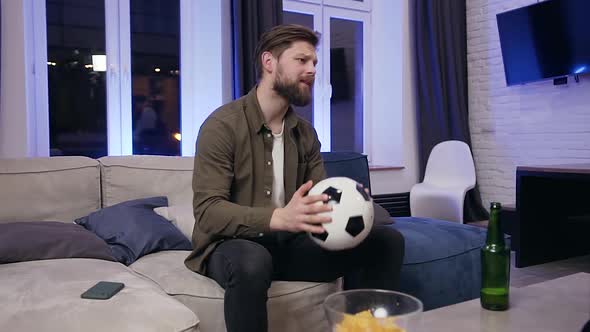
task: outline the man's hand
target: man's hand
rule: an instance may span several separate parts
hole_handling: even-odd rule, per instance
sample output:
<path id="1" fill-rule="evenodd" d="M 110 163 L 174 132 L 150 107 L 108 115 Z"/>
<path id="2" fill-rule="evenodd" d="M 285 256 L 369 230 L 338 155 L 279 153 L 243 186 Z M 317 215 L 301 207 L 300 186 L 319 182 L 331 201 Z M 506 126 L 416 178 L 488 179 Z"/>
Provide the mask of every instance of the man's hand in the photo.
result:
<path id="1" fill-rule="evenodd" d="M 327 194 L 308 196 L 304 196 L 313 186 L 313 181 L 308 181 L 297 190 L 288 204 L 283 208 L 279 208 L 275 209 L 272 215 L 270 223 L 270 229 L 280 231 L 322 233 L 325 231 L 321 224 L 330 222 L 331 218 L 327 216 L 319 216 L 318 213 L 330 211 L 332 210 L 331 206 L 324 204 L 320 204 L 317 202 L 324 202 L 328 200 Z"/>

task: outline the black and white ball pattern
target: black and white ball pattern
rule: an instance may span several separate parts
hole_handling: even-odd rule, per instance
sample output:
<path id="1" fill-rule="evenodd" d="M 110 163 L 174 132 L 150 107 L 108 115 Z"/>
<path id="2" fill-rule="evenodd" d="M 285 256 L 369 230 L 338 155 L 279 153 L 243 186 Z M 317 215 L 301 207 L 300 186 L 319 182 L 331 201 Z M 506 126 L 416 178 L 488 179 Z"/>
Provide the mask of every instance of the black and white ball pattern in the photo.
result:
<path id="1" fill-rule="evenodd" d="M 313 241 L 327 250 L 340 250 L 353 248 L 362 242 L 369 233 L 372 227 L 374 215 L 372 201 L 371 197 L 366 193 L 363 186 L 350 178 L 342 177 L 332 177 L 319 182 L 309 191 L 309 195 L 318 195 L 324 193 L 328 195 L 329 200 L 326 204 L 332 205 L 332 211 L 324 213 L 332 218 L 332 222 L 324 224 L 325 233 L 320 234 L 310 234 Z"/>

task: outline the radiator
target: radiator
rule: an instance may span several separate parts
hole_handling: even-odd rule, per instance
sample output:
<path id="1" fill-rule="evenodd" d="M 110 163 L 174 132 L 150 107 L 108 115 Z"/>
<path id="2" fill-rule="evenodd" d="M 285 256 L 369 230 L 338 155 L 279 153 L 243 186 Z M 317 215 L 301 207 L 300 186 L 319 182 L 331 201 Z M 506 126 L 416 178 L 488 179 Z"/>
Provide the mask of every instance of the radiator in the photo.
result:
<path id="1" fill-rule="evenodd" d="M 380 205 L 387 210 L 392 217 L 397 217 L 410 216 L 410 207 L 409 198 L 410 192 L 404 193 L 396 193 L 388 194 L 372 195 L 374 202 Z"/>

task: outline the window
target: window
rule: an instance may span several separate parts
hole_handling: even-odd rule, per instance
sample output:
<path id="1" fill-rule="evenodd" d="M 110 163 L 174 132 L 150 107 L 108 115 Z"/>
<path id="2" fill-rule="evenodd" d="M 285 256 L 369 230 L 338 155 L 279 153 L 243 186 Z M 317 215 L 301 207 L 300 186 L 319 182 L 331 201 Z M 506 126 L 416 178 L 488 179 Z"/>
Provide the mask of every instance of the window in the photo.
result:
<path id="1" fill-rule="evenodd" d="M 139 118 L 139 105 L 151 94 L 165 94 L 167 102 L 163 127 L 173 139 L 165 154 L 193 155 L 196 137 L 200 126 L 211 111 L 231 100 L 231 42 L 230 1 L 153 0 L 47 0 L 43 1 L 25 1 L 23 6 L 8 7 L 17 14 L 22 16 L 25 39 L 33 42 L 18 46 L 19 54 L 24 53 L 25 61 L 12 61 L 10 57 L 5 58 L 11 65 L 22 66 L 26 84 L 26 103 L 3 112 L 22 119 L 11 132 L 27 134 L 20 136 L 23 143 L 10 151 L 22 151 L 22 155 L 41 156 L 51 154 L 74 154 L 91 156 L 132 154 L 138 143 L 133 134 Z M 402 2 L 395 1 L 319 0 L 283 0 L 286 22 L 308 25 L 323 34 L 318 49 L 318 63 L 313 105 L 295 111 L 314 124 L 324 151 L 352 150 L 368 154 L 370 163 L 388 166 L 403 166 L 402 103 L 403 73 L 408 70 L 402 65 L 402 23 L 405 19 Z M 161 45 L 159 38 L 166 38 L 167 49 L 143 49 L 135 41 L 150 35 L 155 44 Z M 136 24 L 142 15 L 166 18 L 174 23 L 165 26 L 156 22 L 156 26 Z M 74 70 L 60 65 L 77 63 L 80 84 L 67 83 Z M 136 5 L 136 1 L 160 8 L 156 11 Z M 134 151 L 138 153 L 155 153 L 153 145 L 147 144 L 148 151 Z M 145 65 L 147 59 L 155 59 L 158 67 Z M 62 91 L 59 86 L 72 85 L 72 91 Z M 18 114 L 26 108 L 26 118 Z"/>
<path id="2" fill-rule="evenodd" d="M 108 3 L 108 7 L 101 1 L 46 0 L 47 16 L 48 78 L 51 155 L 82 155 L 96 158 L 110 154 L 145 154 L 180 155 L 180 88 L 179 84 L 180 24 L 179 0 L 128 0 Z M 105 11 L 108 13 L 105 25 Z"/>
<path id="3" fill-rule="evenodd" d="M 402 108 L 405 70 L 402 53 L 404 46 L 402 34 L 407 18 L 403 13 L 408 4 L 404 1 L 335 0 L 283 0 L 284 22 L 301 24 L 310 27 L 321 33 L 321 40 L 317 50 L 319 60 L 314 91 L 314 103 L 311 109 L 295 110 L 305 118 L 312 121 L 322 144 L 322 151 L 353 151 L 367 154 L 371 165 L 389 167 L 403 165 L 404 146 Z"/>
<path id="4" fill-rule="evenodd" d="M 180 21 L 179 0 L 162 0 L 156 1 L 130 0 L 131 46 L 132 104 L 133 139 L 133 154 L 166 155 L 180 155 L 180 61 Z"/>
<path id="5" fill-rule="evenodd" d="M 186 0 L 48 0 L 30 2 L 32 7 L 24 9 L 25 13 L 43 11 L 24 23 L 34 36 L 33 59 L 47 64 L 48 78 L 44 77 L 45 67 L 28 77 L 37 89 L 35 99 L 42 101 L 43 90 L 48 89 L 49 109 L 38 104 L 34 110 L 42 127 L 44 115 L 50 118 L 49 138 L 52 155 L 83 155 L 93 157 L 136 154 L 193 155 L 195 141 L 199 127 L 209 113 L 231 99 L 231 52 L 224 51 L 231 46 L 229 23 L 229 1 L 209 2 Z M 41 133 L 37 143 L 40 150 L 46 149 L 41 128 L 26 129 Z M 45 48 L 47 53 L 38 50 Z"/>
<path id="6" fill-rule="evenodd" d="M 48 0 L 46 4 L 47 26 L 47 72 L 48 82 L 50 141 L 50 155 L 83 155 L 96 158 L 107 155 L 106 92 L 106 69 L 103 62 L 99 63 L 105 56 L 105 6 L 103 1 L 82 1 Z"/>
<path id="7" fill-rule="evenodd" d="M 330 138 L 332 151 L 347 151 L 364 152 L 363 138 L 364 112 L 363 55 L 363 22 L 334 17 L 330 17 L 329 21 L 330 39 L 330 76 L 332 95 L 330 99 Z"/>
<path id="8" fill-rule="evenodd" d="M 314 104 L 303 108 L 296 108 L 295 111 L 304 118 L 313 123 L 322 144 L 322 151 L 351 151 L 367 153 L 365 138 L 365 119 L 368 103 L 365 94 L 368 84 L 367 75 L 369 67 L 366 61 L 370 47 L 368 35 L 369 29 L 369 4 L 365 1 L 344 0 L 338 1 L 298 1 L 284 0 L 284 23 L 301 24 L 321 33 L 320 45 L 318 45 L 318 65 L 314 90 Z"/>

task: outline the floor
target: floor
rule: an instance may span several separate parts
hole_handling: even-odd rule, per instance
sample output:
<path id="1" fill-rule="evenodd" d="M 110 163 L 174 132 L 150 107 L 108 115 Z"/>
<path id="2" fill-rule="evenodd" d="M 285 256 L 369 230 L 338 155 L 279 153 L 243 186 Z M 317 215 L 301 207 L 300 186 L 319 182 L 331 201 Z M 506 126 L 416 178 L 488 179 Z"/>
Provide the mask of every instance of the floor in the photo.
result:
<path id="1" fill-rule="evenodd" d="M 520 268 L 514 267 L 514 252 L 512 252 L 510 275 L 510 286 L 518 288 L 545 281 L 567 276 L 574 273 L 583 272 L 590 273 L 590 255 L 582 256 L 554 262 Z M 469 225 L 481 227 L 488 227 L 488 220 L 483 220 L 481 221 L 471 222 Z"/>
<path id="2" fill-rule="evenodd" d="M 511 263 L 511 277 L 510 275 L 511 286 L 519 288 L 533 284 L 550 280 L 581 272 L 590 273 L 590 255 L 576 257 L 564 260 L 547 263 L 523 268 L 518 268 L 514 267 L 514 252 L 512 252 Z M 488 221 L 484 219 L 484 221 L 472 222 L 468 224 L 470 225 L 487 228 Z"/>
<path id="3" fill-rule="evenodd" d="M 511 286 L 518 288 L 537 283 L 562 277 L 581 272 L 590 273 L 590 255 L 576 257 L 564 260 L 558 261 L 522 268 L 514 268 L 514 252 L 512 253 L 511 268 L 511 274 L 510 278 Z"/>

